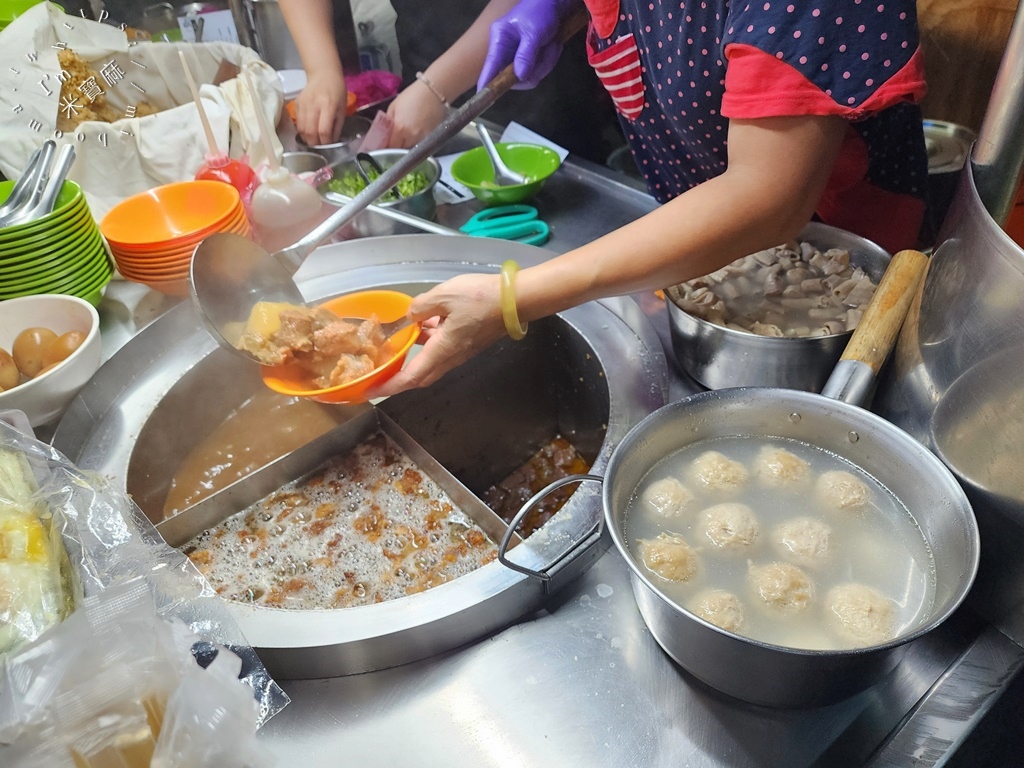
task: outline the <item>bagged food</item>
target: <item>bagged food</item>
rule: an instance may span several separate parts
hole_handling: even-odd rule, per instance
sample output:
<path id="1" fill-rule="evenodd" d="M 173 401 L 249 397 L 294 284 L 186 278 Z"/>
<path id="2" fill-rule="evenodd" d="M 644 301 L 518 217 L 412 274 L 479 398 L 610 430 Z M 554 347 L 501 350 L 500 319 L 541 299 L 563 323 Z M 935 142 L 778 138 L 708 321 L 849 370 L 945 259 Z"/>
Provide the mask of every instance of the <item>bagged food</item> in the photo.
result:
<path id="1" fill-rule="evenodd" d="M 220 83 L 218 73 L 246 71 L 255 83 L 262 109 L 269 123 L 276 126 L 283 104 L 283 90 L 276 72 L 247 47 L 221 42 L 199 43 L 131 41 L 120 28 L 65 14 L 53 3 L 40 3 L 26 11 L 0 32 L 0 66 L 10 87 L 0 90 L 0 170 L 9 178 L 17 178 L 33 151 L 47 139 L 76 145 L 77 159 L 68 177 L 82 186 L 94 215 L 99 219 L 120 200 L 159 185 L 193 178 L 209 150 L 200 119 L 182 70 L 178 50 L 184 51 L 200 89 L 200 96 L 221 152 L 227 149 L 232 157 L 248 155 L 254 167 L 267 159 L 260 141 L 253 105 L 237 75 Z M 280 142 L 272 136 L 275 152 L 281 152 Z"/>
<path id="2" fill-rule="evenodd" d="M 79 610 L 37 644 L 7 659 L 0 677 L 0 688 L 6 691 L 0 705 L 19 710 L 17 728 L 0 728 L 0 763 L 7 768 L 153 768 L 222 768 L 264 768 L 271 764 L 258 748 L 254 737 L 260 713 L 251 689 L 240 681 L 243 665 L 240 656 L 202 640 L 179 620 L 160 618 L 154 595 L 141 575 L 83 600 Z M 0 708 L 0 722 L 15 720 Z"/>
<path id="3" fill-rule="evenodd" d="M 73 606 L 70 572 L 70 564 L 57 527 L 53 525 L 53 518 L 45 504 L 38 499 L 37 487 L 29 465 L 22 454 L 13 450 L 0 448 L 0 657 L 39 636 L 47 629 L 65 618 Z"/>
<path id="4" fill-rule="evenodd" d="M 167 545 L 129 496 L 106 477 L 79 469 L 56 450 L 0 420 L 0 454 L 17 457 L 0 479 L 15 489 L 0 493 L 0 516 L 11 513 L 30 490 L 36 516 L 48 527 L 49 545 L 63 549 L 47 557 L 51 569 L 32 595 L 45 595 L 45 599 L 27 601 L 22 611 L 33 618 L 27 625 L 37 637 L 28 642 L 19 633 L 19 646 L 0 656 L 0 766 L 61 765 L 43 758 L 49 726 L 65 722 L 59 706 L 71 706 L 75 700 L 89 704 L 67 712 L 93 711 L 97 695 L 105 701 L 123 698 L 126 692 L 148 712 L 158 712 L 187 671 L 195 664 L 195 647 L 233 653 L 240 661 L 239 677 L 256 713 L 255 725 L 261 725 L 287 705 L 289 698 L 272 679 L 230 615 L 229 610 L 186 556 Z M 75 594 L 77 607 L 60 622 L 52 560 L 63 560 L 70 574 L 60 573 L 63 599 Z M 124 688 L 112 672 L 98 689 L 97 669 L 130 670 L 130 688 Z M 100 747 L 84 732 L 81 743 L 86 751 Z M 18 541 L 32 541 L 33 548 L 43 540 L 36 534 L 19 536 Z M 32 755 L 20 763 L 11 756 Z M 49 622 L 40 634 L 34 630 Z"/>

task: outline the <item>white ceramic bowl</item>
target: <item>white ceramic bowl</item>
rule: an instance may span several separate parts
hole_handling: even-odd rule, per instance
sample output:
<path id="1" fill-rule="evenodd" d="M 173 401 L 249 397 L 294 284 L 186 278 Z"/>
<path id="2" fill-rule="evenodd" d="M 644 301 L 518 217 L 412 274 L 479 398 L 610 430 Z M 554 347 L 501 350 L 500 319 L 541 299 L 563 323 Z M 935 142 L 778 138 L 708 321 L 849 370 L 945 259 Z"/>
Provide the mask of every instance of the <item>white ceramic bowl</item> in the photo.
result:
<path id="1" fill-rule="evenodd" d="M 102 349 L 99 328 L 99 317 L 95 308 L 85 300 L 69 295 L 41 294 L 0 301 L 0 346 L 9 352 L 17 335 L 28 327 L 47 327 L 58 335 L 74 330 L 86 332 L 86 338 L 78 349 L 51 370 L 0 394 L 0 410 L 13 409 L 24 411 L 32 427 L 38 427 L 52 422 L 62 415 L 69 403 L 100 366 Z"/>

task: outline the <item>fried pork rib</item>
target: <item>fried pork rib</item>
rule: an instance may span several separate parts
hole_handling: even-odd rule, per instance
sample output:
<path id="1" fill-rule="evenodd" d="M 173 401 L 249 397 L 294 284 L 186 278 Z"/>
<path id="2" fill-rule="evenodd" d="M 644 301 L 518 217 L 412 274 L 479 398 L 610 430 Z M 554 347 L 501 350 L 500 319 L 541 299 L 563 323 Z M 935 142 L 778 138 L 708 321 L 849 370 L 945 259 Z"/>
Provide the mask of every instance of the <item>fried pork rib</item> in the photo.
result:
<path id="1" fill-rule="evenodd" d="M 382 351 L 386 340 L 378 320 L 374 316 L 358 324 L 344 321 L 325 309 L 261 302 L 255 306 L 238 347 L 252 354 L 264 365 L 277 366 L 295 363 L 310 373 L 312 382 L 316 387 L 321 388 L 345 384 L 371 372 L 383 362 L 386 356 Z"/>

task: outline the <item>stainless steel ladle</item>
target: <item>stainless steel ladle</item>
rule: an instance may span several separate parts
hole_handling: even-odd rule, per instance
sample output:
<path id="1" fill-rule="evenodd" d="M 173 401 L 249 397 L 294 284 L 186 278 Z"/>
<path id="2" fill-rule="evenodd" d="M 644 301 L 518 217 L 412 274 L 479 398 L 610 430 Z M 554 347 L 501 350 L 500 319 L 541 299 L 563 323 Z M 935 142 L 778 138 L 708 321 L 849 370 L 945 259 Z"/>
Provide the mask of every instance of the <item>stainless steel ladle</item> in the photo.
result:
<path id="1" fill-rule="evenodd" d="M 494 182 L 500 186 L 509 186 L 525 184 L 527 180 L 526 176 L 508 168 L 500 156 L 494 143 L 487 129 L 482 124 L 476 123 L 476 129 L 487 152 L 494 170 Z"/>
<path id="2" fill-rule="evenodd" d="M 195 249 L 190 270 L 190 293 L 198 315 L 214 337 L 225 346 L 254 360 L 253 356 L 236 347 L 253 308 L 260 300 L 304 304 L 304 300 L 292 277 L 306 258 L 321 244 L 386 192 L 488 108 L 517 82 L 511 64 L 458 109 L 454 110 L 431 132 L 353 198 L 293 245 L 271 254 L 257 244 L 241 236 L 219 232 L 203 240 Z M 560 38 L 564 43 L 587 24 L 587 14 L 582 10 L 563 21 Z"/>

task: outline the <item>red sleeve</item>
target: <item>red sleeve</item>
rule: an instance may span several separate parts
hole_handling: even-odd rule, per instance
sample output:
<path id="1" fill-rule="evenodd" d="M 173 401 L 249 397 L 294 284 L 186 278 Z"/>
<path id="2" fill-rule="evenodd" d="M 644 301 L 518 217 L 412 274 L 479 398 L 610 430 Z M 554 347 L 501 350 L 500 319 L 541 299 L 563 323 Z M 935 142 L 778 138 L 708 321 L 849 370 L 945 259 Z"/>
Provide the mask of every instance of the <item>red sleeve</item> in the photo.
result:
<path id="1" fill-rule="evenodd" d="M 852 105 L 839 103 L 829 89 L 823 90 L 790 64 L 753 46 L 733 43 L 727 46 L 725 52 L 728 61 L 721 114 L 727 117 L 743 119 L 800 115 L 838 115 L 851 119 L 859 119 L 901 102 L 918 103 L 926 91 L 923 61 L 919 48 L 905 65 L 884 82 L 864 101 Z"/>

